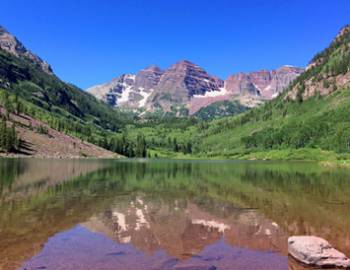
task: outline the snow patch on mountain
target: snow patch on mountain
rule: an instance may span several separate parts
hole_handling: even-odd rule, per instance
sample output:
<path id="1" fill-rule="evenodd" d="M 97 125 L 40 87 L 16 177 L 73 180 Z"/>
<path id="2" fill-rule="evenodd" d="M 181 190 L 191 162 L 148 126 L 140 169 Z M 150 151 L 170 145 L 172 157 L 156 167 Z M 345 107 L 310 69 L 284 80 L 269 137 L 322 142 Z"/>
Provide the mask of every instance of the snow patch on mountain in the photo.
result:
<path id="1" fill-rule="evenodd" d="M 224 96 L 228 93 L 226 89 L 223 86 L 221 89 L 220 87 L 218 91 L 210 91 L 204 93 L 206 94 L 202 95 L 194 95 L 193 98 L 204 98 L 213 97 Z"/>
<path id="2" fill-rule="evenodd" d="M 151 66 L 144 69 L 135 74 L 125 74 L 105 84 L 95 86 L 88 89 L 88 92 L 112 106 L 118 106 L 134 110 L 143 109 L 147 111 L 151 111 L 160 107 L 165 111 L 171 111 L 174 105 L 178 105 L 185 106 L 191 115 L 201 108 L 209 105 L 214 102 L 222 100 L 235 100 L 244 105 L 249 107 L 253 107 L 277 96 L 297 77 L 305 70 L 291 66 L 283 66 L 275 70 L 263 70 L 246 73 L 239 73 L 231 75 L 224 81 L 217 77 L 209 75 L 205 70 L 187 60 L 183 60 L 176 63 L 165 70 L 162 70 L 156 66 Z"/>
<path id="3" fill-rule="evenodd" d="M 128 102 L 129 100 L 129 96 L 130 94 L 133 90 L 133 85 L 125 84 L 127 83 L 122 83 L 123 88 L 122 92 L 120 96 L 117 100 L 117 104 L 120 103 Z"/>
<path id="4" fill-rule="evenodd" d="M 152 88 L 148 91 L 150 92 L 146 92 L 143 87 L 142 89 L 140 86 L 139 90 L 140 88 L 140 93 L 142 97 L 142 98 L 139 102 L 139 103 L 138 107 L 140 108 L 144 107 L 146 103 L 148 98 L 152 93 L 155 90 Z"/>

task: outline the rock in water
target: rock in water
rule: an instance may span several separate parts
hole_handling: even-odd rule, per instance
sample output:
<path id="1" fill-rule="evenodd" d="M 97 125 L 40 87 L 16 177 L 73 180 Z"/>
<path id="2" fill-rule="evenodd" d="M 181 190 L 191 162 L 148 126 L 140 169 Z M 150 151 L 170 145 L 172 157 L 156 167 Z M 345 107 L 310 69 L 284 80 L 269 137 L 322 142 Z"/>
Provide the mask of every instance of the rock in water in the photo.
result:
<path id="1" fill-rule="evenodd" d="M 320 267 L 333 267 L 350 269 L 350 261 L 345 255 L 334 248 L 325 240 L 321 238 L 313 236 L 293 236 L 288 239 L 288 250 L 289 254 L 297 260 L 308 265 Z"/>

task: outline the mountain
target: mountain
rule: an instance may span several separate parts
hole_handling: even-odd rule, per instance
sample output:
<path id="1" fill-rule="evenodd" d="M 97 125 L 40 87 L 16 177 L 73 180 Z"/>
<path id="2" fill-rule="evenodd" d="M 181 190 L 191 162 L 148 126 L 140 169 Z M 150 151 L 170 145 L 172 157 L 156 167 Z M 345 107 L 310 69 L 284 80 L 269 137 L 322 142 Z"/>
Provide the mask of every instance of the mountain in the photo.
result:
<path id="1" fill-rule="evenodd" d="M 160 78 L 163 73 L 157 66 L 151 66 L 140 71 L 136 75 L 130 74 L 125 74 L 119 77 L 114 79 L 110 82 L 105 84 L 100 85 L 87 89 L 87 92 L 89 92 L 97 98 L 103 100 L 108 104 L 112 106 L 124 106 L 130 108 L 137 108 L 144 107 L 148 96 L 152 93 L 159 82 Z"/>
<path id="2" fill-rule="evenodd" d="M 291 84 L 281 95 L 271 101 L 240 115 L 212 121 L 206 125 L 198 126 L 196 132 L 189 128 L 188 132 L 183 131 L 185 137 L 191 134 L 197 134 L 192 140 L 199 143 L 192 148 L 199 149 L 197 154 L 212 157 L 217 156 L 229 158 L 270 159 L 308 159 L 317 160 L 348 159 L 350 154 L 350 27 L 346 25 L 328 47 L 312 59 L 306 71 L 295 80 Z"/>
<path id="3" fill-rule="evenodd" d="M 13 114 L 22 115 L 22 117 L 29 117 L 38 121 L 43 125 L 70 136 L 76 137 L 95 144 L 106 145 L 103 143 L 112 132 L 120 130 L 125 124 L 133 121 L 132 117 L 123 113 L 113 110 L 107 105 L 99 101 L 91 95 L 71 84 L 66 83 L 60 80 L 53 72 L 50 65 L 24 47 L 17 39 L 2 27 L 0 27 L 0 107 L 9 113 L 8 124 L 12 122 L 19 126 L 23 126 L 20 121 L 14 120 Z M 16 113 L 14 109 L 19 104 L 21 104 L 21 113 Z M 22 132 L 28 132 L 34 128 L 29 126 Z M 33 136 L 26 136 L 22 133 L 22 138 L 33 138 Z M 34 142 L 26 141 L 30 144 Z M 29 151 L 35 154 L 35 151 Z M 50 142 L 54 143 L 55 139 Z M 20 127 L 16 128 L 20 131 Z"/>
<path id="4" fill-rule="evenodd" d="M 156 88 L 147 101 L 147 105 L 150 107 L 160 107 L 167 111 L 171 110 L 171 107 L 175 105 L 187 105 L 191 99 L 198 95 L 202 96 L 208 93 L 219 91 L 223 88 L 224 82 L 216 77 L 211 76 L 203 69 L 188 61 L 184 60 L 176 63 L 166 70 L 162 75 Z"/>
<path id="5" fill-rule="evenodd" d="M 0 26 L 0 49 L 1 49 L 10 53 L 18 57 L 23 57 L 25 58 L 41 69 L 43 71 L 49 74 L 53 74 L 51 66 L 46 62 L 42 60 L 42 59 L 25 48 L 23 44 L 15 37 L 7 31 L 4 27 Z"/>
<path id="6" fill-rule="evenodd" d="M 52 113 L 64 114 L 72 119 L 90 122 L 105 129 L 116 130 L 122 126 L 124 119 L 118 115 L 118 111 L 111 110 L 110 107 L 98 101 L 92 96 L 84 91 L 73 85 L 62 81 L 53 73 L 49 65 L 24 47 L 17 39 L 1 27 L 2 31 L 0 42 L 0 87 L 12 94 L 16 94 L 20 97 Z"/>
<path id="7" fill-rule="evenodd" d="M 288 97 L 294 99 L 307 99 L 318 94 L 323 96 L 328 95 L 335 91 L 339 88 L 343 88 L 348 86 L 350 82 L 349 64 L 350 60 L 350 52 L 349 48 L 350 44 L 350 27 L 349 25 L 342 28 L 336 37 L 328 48 L 314 57 L 308 66 L 302 77 L 294 83 L 292 90 L 288 93 Z"/>
<path id="8" fill-rule="evenodd" d="M 202 108 L 218 101 L 229 100 L 235 100 L 244 105 L 249 107 L 253 107 L 275 97 L 280 93 L 296 78 L 304 71 L 302 68 L 287 66 L 271 71 L 266 70 L 248 73 L 240 73 L 229 76 L 225 81 L 217 77 L 209 75 L 204 69 L 193 63 L 187 60 L 183 60 L 176 63 L 163 71 L 156 66 L 152 66 L 141 71 L 135 75 L 131 74 L 126 74 L 114 79 L 110 82 L 104 84 L 91 87 L 87 91 L 110 105 L 124 107 L 132 109 L 142 109 L 148 111 L 153 111 L 159 108 L 165 111 L 172 111 L 174 108 L 181 107 L 188 109 L 190 115 L 194 114 Z"/>
<path id="9" fill-rule="evenodd" d="M 201 157 L 296 159 L 350 159 L 350 153 L 350 58 L 350 26 L 346 26 L 338 34 L 329 47 L 314 57 L 305 71 L 299 68 L 286 66 L 270 71 L 265 70 L 254 72 L 233 74 L 224 81 L 207 73 L 204 69 L 186 60 L 179 61 L 164 71 L 156 66 L 151 66 L 135 74 L 126 74 L 114 79 L 110 83 L 91 88 L 89 92 L 105 102 L 99 101 L 90 94 L 62 81 L 39 63 L 46 63 L 20 45 L 16 38 L 5 32 L 0 53 L 0 105 L 3 111 L 10 111 L 9 122 L 16 123 L 20 135 L 27 140 L 26 145 L 30 144 L 31 137 L 22 134 L 19 125 L 24 126 L 16 117 L 31 118 L 40 122 L 33 128 L 30 123 L 24 124 L 27 130 L 34 130 L 35 134 L 42 133 L 49 138 L 57 131 L 68 136 L 79 138 L 83 143 L 88 142 L 133 156 L 140 149 L 147 150 L 147 154 L 153 156 L 164 156 L 185 157 L 189 154 Z M 125 107 L 145 112 L 141 122 L 132 112 L 117 109 Z M 179 109 L 197 117 L 176 118 L 172 112 Z M 240 115 L 211 120 L 218 115 L 225 116 L 236 113 Z M 22 113 L 17 113 L 18 101 L 23 102 Z M 260 103 L 264 104 L 244 112 L 249 107 L 253 107 Z M 171 113 L 162 114 L 162 110 Z M 78 141 L 70 145 L 77 145 Z"/>
<path id="10" fill-rule="evenodd" d="M 219 91 L 223 86 L 224 82 L 216 77 L 212 77 L 205 72 L 202 68 L 188 61 L 184 60 L 172 65 L 169 69 L 162 71 L 158 66 L 151 66 L 140 71 L 136 75 L 130 74 L 126 74 L 114 79 L 110 82 L 104 84 L 91 87 L 87 91 L 110 105 L 115 106 L 127 107 L 132 109 L 141 108 L 148 110 L 157 108 L 161 108 L 166 111 L 170 111 L 172 105 L 180 105 L 188 103 L 190 99 L 196 95 L 202 95 L 211 91 Z"/>
<path id="11" fill-rule="evenodd" d="M 291 82 L 304 72 L 304 69 L 290 66 L 284 66 L 278 69 L 270 71 L 266 70 L 257 71 L 255 72 L 234 74 L 230 76 L 225 80 L 224 85 L 220 92 L 209 93 L 203 96 L 198 96 L 191 101 L 190 107 L 192 112 L 196 112 L 199 108 L 204 107 L 218 100 L 235 100 L 247 107 L 254 107 L 261 104 L 265 101 L 270 100 L 279 95 L 282 91 L 288 87 Z"/>
<path id="12" fill-rule="evenodd" d="M 271 99 L 279 94 L 296 78 L 302 73 L 304 72 L 304 69 L 291 66 L 284 66 L 273 71 L 263 70 L 255 72 L 245 73 L 240 73 L 230 76 L 226 81 L 226 89 L 231 92 L 235 95 L 243 95 L 260 96 L 266 99 Z"/>

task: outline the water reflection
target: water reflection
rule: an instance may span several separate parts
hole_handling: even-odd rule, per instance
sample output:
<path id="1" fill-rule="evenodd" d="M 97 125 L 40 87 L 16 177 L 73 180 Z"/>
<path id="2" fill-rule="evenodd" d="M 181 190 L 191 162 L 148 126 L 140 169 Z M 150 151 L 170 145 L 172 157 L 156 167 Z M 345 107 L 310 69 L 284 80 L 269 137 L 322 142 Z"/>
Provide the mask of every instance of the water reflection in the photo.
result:
<path id="1" fill-rule="evenodd" d="M 350 216 L 348 210 L 350 194 L 349 172 L 345 170 L 330 171 L 313 164 L 210 162 L 181 162 L 159 161 L 148 162 L 126 161 L 63 161 L 29 160 L 0 160 L 0 269 L 66 269 L 233 269 L 304 269 L 287 258 L 287 237 L 292 234 L 315 234 L 325 238 L 345 253 L 350 255 Z"/>
<path id="2" fill-rule="evenodd" d="M 132 243 L 137 249 L 149 254 L 159 250 L 166 250 L 169 255 L 179 259 L 184 259 L 196 255 L 208 245 L 215 243 L 222 239 L 229 245 L 244 247 L 264 251 L 280 251 L 285 250 L 286 236 L 278 225 L 265 218 L 256 211 L 233 208 L 223 203 L 215 206 L 215 211 L 207 209 L 206 204 L 198 204 L 181 198 L 170 202 L 160 198 L 138 196 L 132 199 L 126 197 L 117 199 L 112 207 L 97 215 L 92 217 L 82 225 L 91 231 L 99 232 L 120 243 Z"/>
<path id="3" fill-rule="evenodd" d="M 20 199 L 38 194 L 46 190 L 51 187 L 78 176 L 83 175 L 89 172 L 95 171 L 106 166 L 105 162 L 96 160 L 95 161 L 85 160 L 56 160 L 34 159 L 0 159 L 0 198 L 2 202 Z"/>

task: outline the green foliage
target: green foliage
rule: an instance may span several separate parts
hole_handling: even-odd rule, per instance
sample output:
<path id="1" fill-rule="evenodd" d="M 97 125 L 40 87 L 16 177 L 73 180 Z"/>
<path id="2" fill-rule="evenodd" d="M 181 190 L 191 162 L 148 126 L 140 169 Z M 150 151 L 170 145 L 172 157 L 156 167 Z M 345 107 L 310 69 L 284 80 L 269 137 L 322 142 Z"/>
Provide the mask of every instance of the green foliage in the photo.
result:
<path id="1" fill-rule="evenodd" d="M 330 76 L 337 76 L 341 74 L 344 74 L 350 70 L 350 51 L 348 45 L 350 42 L 350 28 L 346 28 L 343 34 L 334 40 L 327 49 L 318 54 L 313 58 L 311 62 L 313 66 L 308 69 L 292 83 L 292 86 L 303 84 L 306 80 L 311 79 L 314 81 L 319 81 L 323 80 L 324 86 L 327 89 L 328 83 L 326 79 Z"/>
<path id="2" fill-rule="evenodd" d="M 305 86 L 306 85 L 303 84 L 299 85 L 297 92 L 296 99 L 296 100 L 298 103 L 302 103 L 303 101 L 303 94 L 305 90 Z"/>
<path id="3" fill-rule="evenodd" d="M 7 126 L 7 121 L 3 118 L 0 123 L 0 151 L 8 153 L 8 152 L 12 152 L 16 150 L 19 146 L 19 141 L 15 128 L 15 124 L 14 124 L 10 127 Z"/>
<path id="4" fill-rule="evenodd" d="M 138 135 L 142 134 L 146 141 L 148 152 L 147 156 L 156 157 L 156 156 L 163 157 L 185 157 L 182 155 L 188 155 L 194 153 L 194 141 L 196 141 L 196 134 L 194 133 L 196 129 L 196 125 L 200 123 L 205 123 L 193 117 L 179 117 L 169 114 L 150 114 L 150 113 L 145 116 L 144 122 L 137 122 L 133 125 L 126 126 L 125 130 L 125 134 L 127 134 L 128 139 L 136 144 Z"/>
<path id="5" fill-rule="evenodd" d="M 238 102 L 225 100 L 226 101 L 218 101 L 211 104 L 210 105 L 200 109 L 199 111 L 195 113 L 195 116 L 203 120 L 211 120 L 216 118 L 220 118 L 226 116 L 230 116 L 238 114 L 243 112 L 247 110 L 248 108 L 244 106 L 239 103 Z"/>
<path id="6" fill-rule="evenodd" d="M 242 159 L 255 160 L 291 160 L 298 161 L 296 160 L 309 161 L 328 161 L 335 162 L 344 156 L 337 154 L 332 151 L 327 151 L 315 148 L 301 148 L 297 149 L 287 148 L 288 149 L 270 150 L 268 151 L 254 152 L 242 155 L 240 158 Z"/>
<path id="7" fill-rule="evenodd" d="M 330 95 L 322 98 L 314 97 L 304 101 L 302 103 L 283 100 L 282 98 L 278 98 L 271 102 L 238 116 L 212 121 L 207 128 L 202 130 L 198 125 L 199 136 L 198 143 L 195 147 L 198 156 L 208 156 L 212 157 L 219 156 L 232 158 L 246 155 L 250 153 L 276 150 L 283 151 L 287 149 L 316 148 L 333 151 L 340 153 L 350 153 L 350 109 L 348 105 L 350 102 L 350 94 L 349 89 L 340 89 Z"/>
<path id="8" fill-rule="evenodd" d="M 15 93 L 20 97 L 50 112 L 54 111 L 56 107 L 68 112 L 72 117 L 76 117 L 109 130 L 116 131 L 122 127 L 128 119 L 122 112 L 114 111 L 111 108 L 99 101 L 89 94 L 79 89 L 73 85 L 62 82 L 55 75 L 49 75 L 36 67 L 31 62 L 24 58 L 19 58 L 0 50 L 0 77 L 3 81 L 7 81 L 11 86 L 6 88 L 11 92 Z"/>
<path id="9" fill-rule="evenodd" d="M 315 145 L 319 145 L 322 135 L 326 135 L 329 130 L 329 124 L 322 122 L 315 122 L 313 118 L 305 122 L 292 123 L 284 125 L 280 128 L 268 128 L 255 132 L 251 135 L 242 138 L 243 144 L 244 142 L 246 148 L 275 149 L 311 147 Z"/>
<path id="10" fill-rule="evenodd" d="M 0 99 L 0 105 L 6 110 L 6 117 L 8 120 L 11 113 L 19 114 L 24 113 L 29 115 L 48 124 L 52 128 L 56 129 L 67 134 L 86 140 L 93 143 L 97 143 L 106 135 L 108 140 L 115 132 L 119 132 L 127 124 L 132 123 L 135 119 L 135 114 L 116 110 L 99 101 L 91 95 L 79 89 L 73 85 L 62 82 L 56 76 L 47 74 L 27 59 L 17 57 L 0 49 L 0 87 L 2 87 Z"/>
<path id="11" fill-rule="evenodd" d="M 323 87 L 328 88 L 330 87 L 330 82 L 328 80 L 324 79 L 323 82 Z"/>
<path id="12" fill-rule="evenodd" d="M 299 149 L 320 149 L 324 151 L 334 151 L 338 153 L 350 153 L 350 110 L 348 105 L 350 101 L 349 89 L 342 89 L 337 86 L 334 76 L 347 73 L 350 69 L 350 51 L 348 45 L 350 41 L 350 32 L 348 27 L 325 51 L 317 55 L 312 61 L 314 65 L 308 69 L 293 82 L 289 89 L 297 88 L 295 101 L 287 97 L 288 89 L 284 93 L 274 100 L 240 115 L 212 121 L 206 124 L 200 123 L 196 126 L 197 141 L 194 147 L 196 156 L 229 158 L 246 157 L 255 153 L 265 153 L 272 151 L 282 152 Z M 304 99 L 306 81 L 314 81 L 321 82 L 325 88 L 331 88 L 332 94 L 324 97 L 317 95 L 308 99 Z"/>
<path id="13" fill-rule="evenodd" d="M 135 149 L 135 156 L 138 157 L 143 157 L 143 158 L 147 157 L 147 146 L 146 141 L 143 135 L 142 134 L 138 134 L 137 137 Z"/>
<path id="14" fill-rule="evenodd" d="M 36 131 L 40 134 L 48 134 L 48 130 L 47 127 L 43 126 L 44 125 L 39 125 L 36 129 Z"/>
<path id="15" fill-rule="evenodd" d="M 107 141 L 103 142 L 105 143 L 104 147 L 113 151 L 119 153 L 128 157 L 140 157 L 144 158 L 148 156 L 148 146 L 145 138 L 143 134 L 139 133 L 138 133 L 136 138 L 135 140 L 129 139 L 129 136 L 125 133 L 124 132 L 121 136 L 119 135 L 112 137 L 109 142 Z"/>

